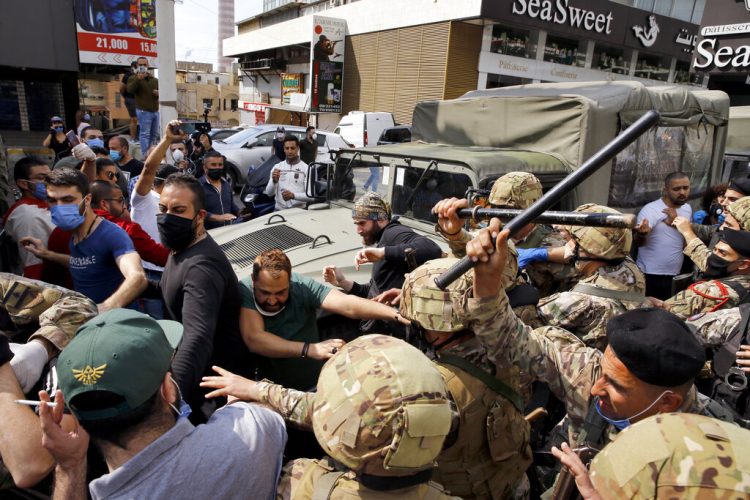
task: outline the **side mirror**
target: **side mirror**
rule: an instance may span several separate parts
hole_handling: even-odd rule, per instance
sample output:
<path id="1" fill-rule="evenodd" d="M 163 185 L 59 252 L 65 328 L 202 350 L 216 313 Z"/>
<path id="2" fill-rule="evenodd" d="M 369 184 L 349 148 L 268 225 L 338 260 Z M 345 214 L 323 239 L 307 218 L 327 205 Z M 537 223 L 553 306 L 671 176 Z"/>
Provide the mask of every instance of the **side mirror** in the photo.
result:
<path id="1" fill-rule="evenodd" d="M 316 199 L 325 198 L 328 191 L 328 184 L 327 165 L 320 163 L 314 162 L 308 165 L 307 178 L 307 184 L 305 188 L 305 194 L 310 198 Z M 324 168 L 326 173 L 326 174 L 319 175 Z"/>
<path id="2" fill-rule="evenodd" d="M 249 141 L 242 146 L 245 148 L 252 148 L 256 146 L 257 145 L 257 141 Z"/>

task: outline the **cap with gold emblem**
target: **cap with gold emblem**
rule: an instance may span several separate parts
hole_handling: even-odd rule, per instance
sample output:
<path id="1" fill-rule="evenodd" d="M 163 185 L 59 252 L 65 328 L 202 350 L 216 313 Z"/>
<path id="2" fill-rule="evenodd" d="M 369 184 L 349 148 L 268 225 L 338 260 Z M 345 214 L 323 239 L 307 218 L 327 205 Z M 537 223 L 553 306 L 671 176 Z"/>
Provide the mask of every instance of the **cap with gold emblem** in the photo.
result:
<path id="1" fill-rule="evenodd" d="M 59 385 L 71 410 L 78 419 L 89 421 L 116 417 L 137 408 L 155 394 L 169 369 L 174 353 L 182 338 L 183 326 L 177 322 L 165 320 L 157 321 L 146 315 L 129 309 L 116 309 L 96 316 L 79 328 L 75 337 L 61 353 L 57 365 Z M 94 391 L 101 391 L 112 395 L 102 407 L 91 408 L 87 404 L 85 409 L 76 407 L 77 396 Z"/>

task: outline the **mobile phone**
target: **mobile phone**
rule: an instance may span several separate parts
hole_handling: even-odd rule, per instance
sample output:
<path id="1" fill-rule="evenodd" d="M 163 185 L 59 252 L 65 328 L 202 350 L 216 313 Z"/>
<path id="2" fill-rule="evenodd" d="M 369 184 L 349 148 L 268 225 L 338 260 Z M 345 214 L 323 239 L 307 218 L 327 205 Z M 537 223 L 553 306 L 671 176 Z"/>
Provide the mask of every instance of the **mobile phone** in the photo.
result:
<path id="1" fill-rule="evenodd" d="M 80 144 L 80 140 L 76 134 L 73 130 L 71 130 L 66 133 L 66 136 L 72 148 Z"/>

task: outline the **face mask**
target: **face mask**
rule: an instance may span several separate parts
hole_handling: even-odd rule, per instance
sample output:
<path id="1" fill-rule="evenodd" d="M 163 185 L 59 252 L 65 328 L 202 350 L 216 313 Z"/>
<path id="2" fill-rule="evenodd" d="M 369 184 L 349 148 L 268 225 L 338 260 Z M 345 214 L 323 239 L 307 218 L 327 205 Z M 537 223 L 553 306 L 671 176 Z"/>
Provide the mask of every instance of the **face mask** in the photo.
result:
<path id="1" fill-rule="evenodd" d="M 253 293 L 254 304 L 255 302 L 256 309 L 260 314 L 267 317 L 271 317 L 275 316 L 279 314 L 285 309 L 286 305 L 286 304 L 277 311 L 273 312 L 269 312 L 265 310 L 260 306 L 255 298 L 255 296 Z"/>
<path id="2" fill-rule="evenodd" d="M 162 244 L 174 251 L 180 251 L 186 248 L 195 238 L 195 228 L 193 224 L 195 219 L 190 219 L 171 214 L 157 214 L 157 222 L 158 230 Z"/>
<path id="3" fill-rule="evenodd" d="M 32 195 L 36 198 L 42 201 L 46 201 L 47 197 L 46 186 L 44 182 L 39 182 L 37 183 L 33 183 Z"/>
<path id="4" fill-rule="evenodd" d="M 110 157 L 113 161 L 118 162 L 122 157 L 119 151 L 114 150 L 110 150 L 109 153 L 109 154 Z"/>
<path id="5" fill-rule="evenodd" d="M 81 204 L 71 204 L 55 205 L 50 208 L 52 223 L 61 229 L 67 231 L 71 231 L 77 228 L 83 224 L 85 218 L 81 213 L 81 208 L 82 200 Z"/>
<path id="6" fill-rule="evenodd" d="M 276 138 L 280 140 L 281 139 L 283 139 L 284 135 L 283 133 L 277 133 L 276 136 Z"/>
<path id="7" fill-rule="evenodd" d="M 86 144 L 90 147 L 99 147 L 103 148 L 104 144 L 103 139 L 102 139 L 97 138 L 87 139 Z"/>
<path id="8" fill-rule="evenodd" d="M 64 129 L 64 127 L 62 126 L 57 126 L 59 127 L 54 127 L 55 132 L 58 133 L 62 133 Z"/>
<path id="9" fill-rule="evenodd" d="M 619 430 L 623 430 L 631 425 L 631 421 L 642 415 L 651 409 L 661 398 L 663 396 L 668 393 L 672 393 L 672 391 L 667 390 L 658 396 L 647 408 L 628 418 L 618 420 L 612 419 L 604 415 L 601 411 L 599 398 L 597 397 L 594 403 L 596 412 L 607 422 L 615 427 Z"/>
<path id="10" fill-rule="evenodd" d="M 317 137 L 317 133 L 313 133 L 311 137 L 314 140 L 316 140 L 318 136 Z"/>
<path id="11" fill-rule="evenodd" d="M 191 408 L 184 400 L 182 396 L 181 391 L 178 385 L 174 379 L 170 375 L 170 379 L 175 386 L 177 390 L 179 397 L 179 410 L 175 405 L 168 401 L 169 406 L 174 410 L 179 418 L 187 418 L 192 412 Z M 162 389 L 162 397 L 166 400 Z"/>
<path id="12" fill-rule="evenodd" d="M 174 150 L 172 153 L 172 157 L 175 163 L 179 163 L 180 162 L 184 159 L 184 155 L 182 151 L 178 149 L 179 150 Z"/>
<path id="13" fill-rule="evenodd" d="M 708 258 L 706 264 L 706 269 L 702 274 L 703 278 L 716 279 L 724 277 L 729 275 L 728 267 L 732 262 L 722 258 L 715 254 L 711 254 Z"/>
<path id="14" fill-rule="evenodd" d="M 223 169 L 207 169 L 206 174 L 210 179 L 214 180 L 218 180 L 222 178 L 223 174 Z"/>

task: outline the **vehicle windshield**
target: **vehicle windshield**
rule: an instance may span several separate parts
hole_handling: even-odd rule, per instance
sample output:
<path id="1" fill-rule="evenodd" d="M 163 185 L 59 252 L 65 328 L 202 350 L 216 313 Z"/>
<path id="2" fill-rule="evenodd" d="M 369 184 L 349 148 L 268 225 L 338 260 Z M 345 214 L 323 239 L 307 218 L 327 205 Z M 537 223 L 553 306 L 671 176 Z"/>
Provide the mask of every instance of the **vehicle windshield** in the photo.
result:
<path id="1" fill-rule="evenodd" d="M 256 135 L 261 129 L 251 127 L 238 132 L 229 137 L 223 140 L 224 143 L 231 144 L 242 143 L 247 142 L 248 139 Z"/>
<path id="2" fill-rule="evenodd" d="M 375 191 L 382 195 L 392 206 L 392 214 L 434 223 L 437 219 L 431 212 L 433 206 L 442 199 L 452 197 L 463 198 L 468 188 L 472 186 L 472 181 L 468 175 L 456 172 L 443 171 L 434 167 L 420 180 L 426 169 L 419 167 L 413 167 L 380 165 L 375 161 L 355 159 L 351 164 L 351 169 L 347 169 L 351 158 L 342 157 L 336 162 L 331 188 L 331 202 L 353 207 L 353 202 L 367 191 Z"/>

